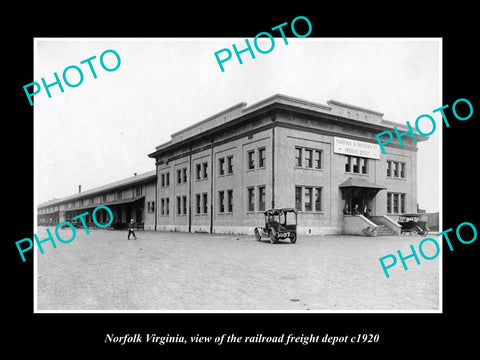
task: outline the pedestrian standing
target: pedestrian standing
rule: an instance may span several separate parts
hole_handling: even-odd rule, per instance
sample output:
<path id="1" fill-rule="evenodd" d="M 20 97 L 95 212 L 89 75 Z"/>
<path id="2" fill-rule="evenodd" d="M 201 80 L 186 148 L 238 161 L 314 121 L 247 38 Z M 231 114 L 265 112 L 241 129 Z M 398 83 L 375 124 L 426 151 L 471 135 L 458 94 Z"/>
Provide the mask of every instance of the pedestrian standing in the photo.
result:
<path id="1" fill-rule="evenodd" d="M 130 223 L 128 225 L 128 235 L 127 240 L 130 240 L 130 235 L 133 235 L 135 240 L 136 239 L 137 239 L 135 234 L 134 231 L 134 220 L 133 217 L 130 221 Z"/>

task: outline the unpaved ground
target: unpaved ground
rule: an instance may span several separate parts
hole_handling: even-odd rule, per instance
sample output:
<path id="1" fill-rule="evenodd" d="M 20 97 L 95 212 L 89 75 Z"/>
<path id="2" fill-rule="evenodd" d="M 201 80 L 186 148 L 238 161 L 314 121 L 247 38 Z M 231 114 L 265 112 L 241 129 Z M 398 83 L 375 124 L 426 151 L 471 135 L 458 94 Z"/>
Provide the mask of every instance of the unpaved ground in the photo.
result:
<path id="1" fill-rule="evenodd" d="M 418 245 L 422 237 L 300 236 L 294 246 L 288 242 L 276 244 L 255 241 L 254 236 L 195 234 L 166 232 L 136 231 L 138 240 L 126 240 L 127 231 L 93 230 L 87 235 L 83 229 L 77 229 L 77 237 L 69 244 L 57 243 L 57 249 L 53 249 L 50 243 L 44 243 L 44 255 L 37 250 L 37 310 L 308 310 L 439 310 L 439 257 L 429 262 L 420 257 L 422 263 L 419 267 L 413 258 L 406 260 L 410 270 L 404 271 L 399 260 L 395 268 L 390 269 L 390 278 L 386 279 L 378 258 L 400 250 L 408 256 L 410 244 Z M 47 238 L 45 228 L 38 228 L 39 239 Z M 63 238 L 71 239 L 71 230 L 67 229 L 64 234 Z"/>

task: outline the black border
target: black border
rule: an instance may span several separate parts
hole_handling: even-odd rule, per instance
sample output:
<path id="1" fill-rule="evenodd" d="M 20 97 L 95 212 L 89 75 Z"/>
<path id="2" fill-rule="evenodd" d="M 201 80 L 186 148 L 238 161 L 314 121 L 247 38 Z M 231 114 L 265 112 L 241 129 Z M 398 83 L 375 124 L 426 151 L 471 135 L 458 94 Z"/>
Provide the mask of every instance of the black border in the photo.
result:
<path id="1" fill-rule="evenodd" d="M 7 31 L 8 65 L 6 108 L 11 109 L 5 121 L 8 131 L 3 141 L 4 157 L 7 162 L 4 173 L 10 186 L 5 204 L 8 211 L 4 220 L 7 236 L 2 243 L 6 266 L 7 290 L 4 294 L 7 323 L 6 347 L 18 351 L 33 350 L 33 356 L 46 354 L 54 358 L 71 354 L 86 355 L 151 352 L 159 356 L 171 352 L 219 352 L 266 349 L 270 354 L 290 352 L 301 355 L 308 351 L 318 354 L 373 351 L 385 355 L 394 353 L 417 354 L 439 354 L 448 349 L 467 351 L 475 348 L 476 332 L 472 317 L 478 314 L 479 293 L 475 261 L 478 257 L 479 241 L 466 245 L 460 244 L 452 235 L 454 251 L 450 253 L 444 242 L 443 314 L 199 314 L 33 314 L 33 256 L 27 257 L 26 264 L 20 261 L 14 242 L 33 235 L 33 109 L 26 100 L 22 86 L 33 81 L 33 37 L 238 37 L 251 38 L 260 32 L 301 15 L 308 17 L 313 25 L 312 37 L 443 37 L 443 75 L 444 97 L 443 104 L 451 104 L 459 98 L 467 98 L 474 106 L 474 116 L 463 123 L 454 119 L 450 109 L 446 110 L 451 126 L 443 130 L 443 228 L 455 228 L 462 222 L 469 221 L 478 226 L 476 211 L 469 204 L 477 207 L 476 142 L 479 103 L 475 83 L 479 77 L 476 53 L 474 9 L 459 4 L 448 9 L 420 9 L 404 3 L 388 5 L 383 8 L 363 4 L 352 7 L 346 4 L 335 10 L 322 3 L 296 10 L 289 4 L 267 5 L 261 13 L 258 6 L 225 3 L 217 5 L 203 5 L 197 10 L 186 4 L 181 11 L 152 4 L 126 9 L 111 6 L 102 11 L 98 6 L 72 9 L 67 14 L 42 6 L 41 10 L 30 7 L 14 14 L 12 30 Z M 380 341 L 375 344 L 328 346 L 324 344 L 283 346 L 266 344 L 190 345 L 149 346 L 145 344 L 120 346 L 103 342 L 106 333 L 167 333 L 187 336 L 199 333 L 211 336 L 232 333 L 238 335 L 320 334 L 342 335 L 361 333 L 380 333 Z"/>

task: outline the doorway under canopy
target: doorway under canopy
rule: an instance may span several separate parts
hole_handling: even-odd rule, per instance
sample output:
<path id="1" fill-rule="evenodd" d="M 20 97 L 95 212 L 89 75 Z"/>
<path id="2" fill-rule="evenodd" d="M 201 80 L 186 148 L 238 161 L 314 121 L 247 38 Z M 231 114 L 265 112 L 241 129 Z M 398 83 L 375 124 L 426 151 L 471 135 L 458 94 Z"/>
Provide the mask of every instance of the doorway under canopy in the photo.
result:
<path id="1" fill-rule="evenodd" d="M 342 197 L 345 201 L 344 209 L 343 210 L 344 214 L 361 214 L 369 216 L 372 209 L 372 201 L 379 191 L 386 188 L 362 178 L 350 178 L 338 186 L 342 193 Z"/>

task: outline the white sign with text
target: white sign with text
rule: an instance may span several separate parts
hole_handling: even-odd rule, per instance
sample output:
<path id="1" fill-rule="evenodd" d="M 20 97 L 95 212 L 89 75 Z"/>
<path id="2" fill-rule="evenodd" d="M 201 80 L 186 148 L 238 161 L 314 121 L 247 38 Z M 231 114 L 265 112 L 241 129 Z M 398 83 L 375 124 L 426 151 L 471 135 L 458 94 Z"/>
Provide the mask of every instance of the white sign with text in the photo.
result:
<path id="1" fill-rule="evenodd" d="M 334 153 L 356 156 L 375 159 L 380 159 L 380 148 L 378 144 L 370 143 L 365 142 L 346 138 L 334 137 Z"/>

